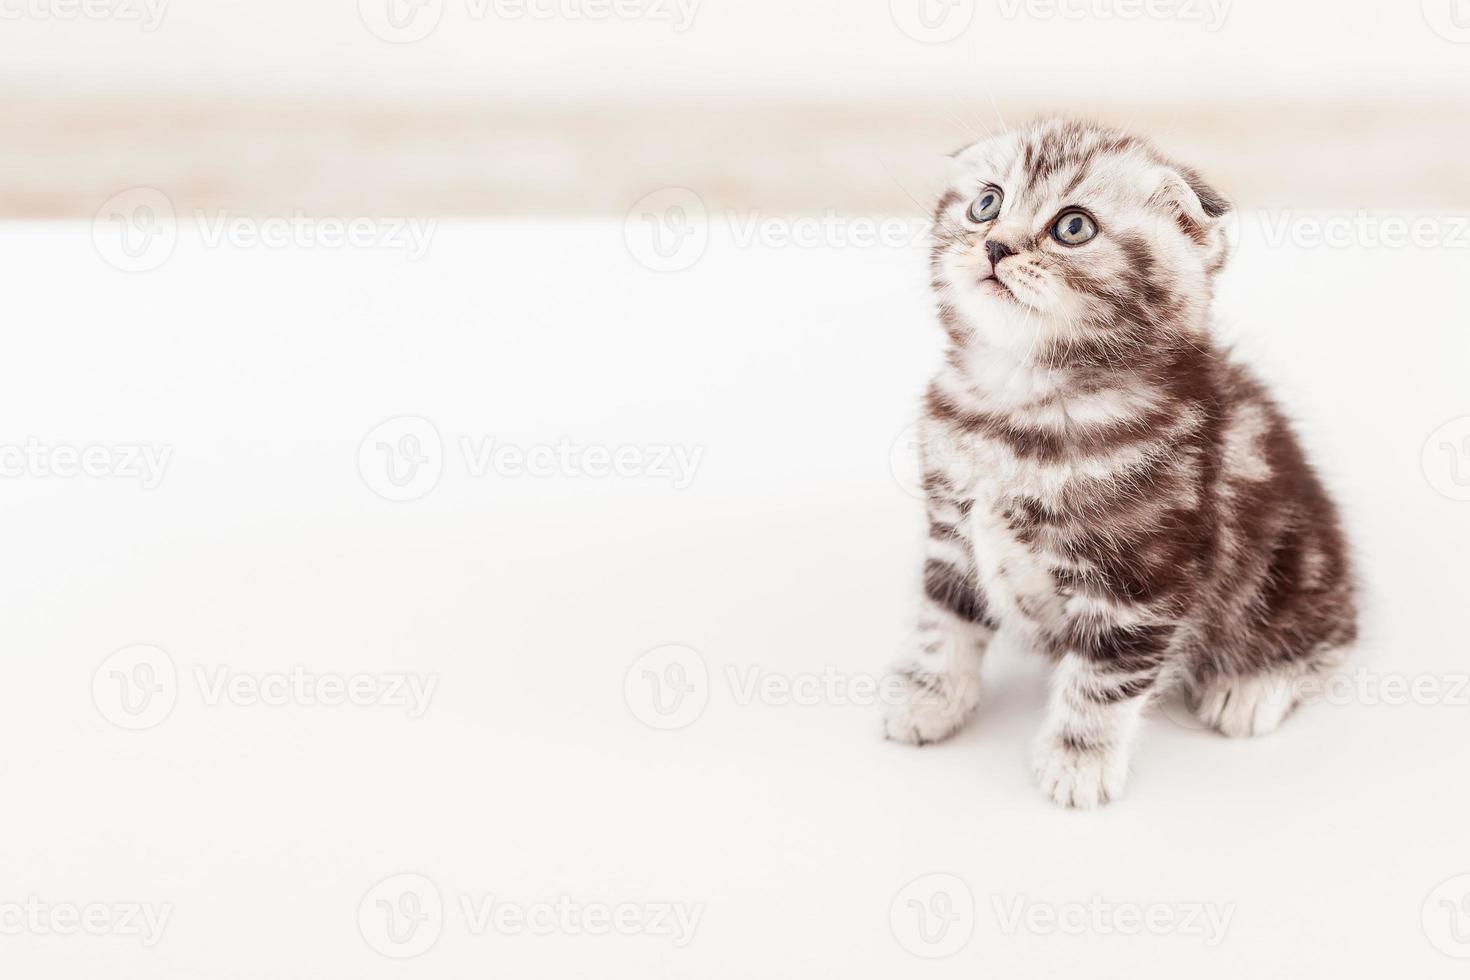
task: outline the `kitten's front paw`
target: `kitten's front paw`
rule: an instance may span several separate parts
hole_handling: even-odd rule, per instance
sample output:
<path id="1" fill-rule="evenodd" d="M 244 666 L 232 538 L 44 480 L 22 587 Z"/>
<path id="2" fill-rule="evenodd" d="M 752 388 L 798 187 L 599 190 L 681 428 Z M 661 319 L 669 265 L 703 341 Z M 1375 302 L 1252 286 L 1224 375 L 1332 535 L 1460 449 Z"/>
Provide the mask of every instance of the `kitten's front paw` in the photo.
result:
<path id="1" fill-rule="evenodd" d="M 978 681 L 972 677 L 963 680 L 926 674 L 914 669 L 904 669 L 895 674 L 901 691 L 900 702 L 889 708 L 884 720 L 884 734 L 889 740 L 920 746 L 940 741 L 954 734 L 966 723 L 978 708 L 980 697 Z"/>
<path id="2" fill-rule="evenodd" d="M 1035 763 L 1036 774 L 1042 791 L 1059 805 L 1089 809 L 1122 798 L 1128 772 L 1127 759 L 1119 750 L 1080 745 L 1060 736 L 1043 740 L 1038 747 Z"/>

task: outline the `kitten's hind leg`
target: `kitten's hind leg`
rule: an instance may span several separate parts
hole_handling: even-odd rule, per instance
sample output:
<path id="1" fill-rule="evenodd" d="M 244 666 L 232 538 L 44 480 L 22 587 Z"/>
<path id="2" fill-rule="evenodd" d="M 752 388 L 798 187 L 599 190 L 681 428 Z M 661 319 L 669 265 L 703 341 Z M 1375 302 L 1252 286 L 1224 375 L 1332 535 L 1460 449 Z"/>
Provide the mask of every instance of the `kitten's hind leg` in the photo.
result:
<path id="1" fill-rule="evenodd" d="M 1204 682 L 1197 691 L 1195 712 L 1201 720 L 1227 737 L 1236 738 L 1263 736 L 1275 731 L 1302 701 L 1305 686 L 1308 681 L 1336 668 L 1343 660 L 1343 648 L 1331 648 L 1319 652 L 1306 661 L 1283 664 L 1240 675 L 1221 675 Z"/>
<path id="2" fill-rule="evenodd" d="M 1200 720 L 1228 737 L 1237 738 L 1264 735 L 1276 730 L 1301 701 L 1297 678 L 1290 672 L 1280 671 L 1216 678 L 1204 685 L 1199 693 L 1196 713 Z"/>

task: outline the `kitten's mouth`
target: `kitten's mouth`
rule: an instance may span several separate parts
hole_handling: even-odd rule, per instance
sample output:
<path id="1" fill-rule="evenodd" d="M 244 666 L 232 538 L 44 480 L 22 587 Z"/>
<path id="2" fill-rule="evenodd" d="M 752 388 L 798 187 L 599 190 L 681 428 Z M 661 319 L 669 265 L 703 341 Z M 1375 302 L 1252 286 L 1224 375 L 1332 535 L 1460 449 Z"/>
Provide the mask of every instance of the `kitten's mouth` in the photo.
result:
<path id="1" fill-rule="evenodd" d="M 1010 288 L 996 276 L 992 275 L 980 280 L 980 287 L 990 294 L 1003 297 L 1015 302 L 1019 302 L 1018 298 Z"/>

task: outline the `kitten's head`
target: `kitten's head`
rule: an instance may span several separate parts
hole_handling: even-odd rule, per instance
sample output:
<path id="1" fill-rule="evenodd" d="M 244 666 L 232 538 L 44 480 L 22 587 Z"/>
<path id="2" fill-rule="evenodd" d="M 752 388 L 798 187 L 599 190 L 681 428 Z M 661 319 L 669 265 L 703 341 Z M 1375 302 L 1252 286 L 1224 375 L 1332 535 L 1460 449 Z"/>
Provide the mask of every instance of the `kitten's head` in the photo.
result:
<path id="1" fill-rule="evenodd" d="M 1025 357 L 1056 358 L 1071 352 L 1116 355 L 1198 329 L 1211 299 L 1213 279 L 1227 259 L 1228 247 L 1222 220 L 1231 206 L 1192 169 L 1173 163 L 1140 138 L 1086 123 L 1050 119 L 978 142 L 956 154 L 953 179 L 937 207 L 933 269 L 945 322 L 957 340 L 974 338 Z"/>

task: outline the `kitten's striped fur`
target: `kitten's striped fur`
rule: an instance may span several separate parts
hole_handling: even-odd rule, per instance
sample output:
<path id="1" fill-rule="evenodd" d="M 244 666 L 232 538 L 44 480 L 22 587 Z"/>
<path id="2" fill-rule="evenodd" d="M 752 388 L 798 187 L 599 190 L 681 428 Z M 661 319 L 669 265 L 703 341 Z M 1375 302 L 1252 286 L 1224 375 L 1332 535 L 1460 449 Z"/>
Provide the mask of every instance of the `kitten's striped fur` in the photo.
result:
<path id="1" fill-rule="evenodd" d="M 1264 734 L 1295 706 L 1302 677 L 1328 667 L 1356 634 L 1352 578 L 1336 511 L 1282 415 L 1260 384 L 1216 347 L 1207 330 L 1213 283 L 1229 252 L 1221 222 L 1230 205 L 1190 168 L 1175 164 L 1138 137 L 1084 123 L 1050 120 L 980 142 L 957 155 L 955 180 L 937 205 L 932 268 L 940 318 L 952 343 L 928 392 L 921 429 L 930 526 L 919 640 L 900 668 L 910 699 L 885 722 L 889 737 L 920 744 L 953 734 L 978 707 L 980 658 L 995 632 L 1006 629 L 1058 661 L 1049 718 L 1037 746 L 1036 769 L 1044 791 L 1062 804 L 1090 807 L 1121 794 L 1132 740 L 1146 702 L 1174 683 L 1186 684 L 1203 718 L 1227 735 Z M 1093 240 L 1071 247 L 1049 234 L 1059 214 L 1082 207 L 1100 230 Z M 970 206 L 989 187 L 1005 194 L 999 216 L 974 221 Z"/>

